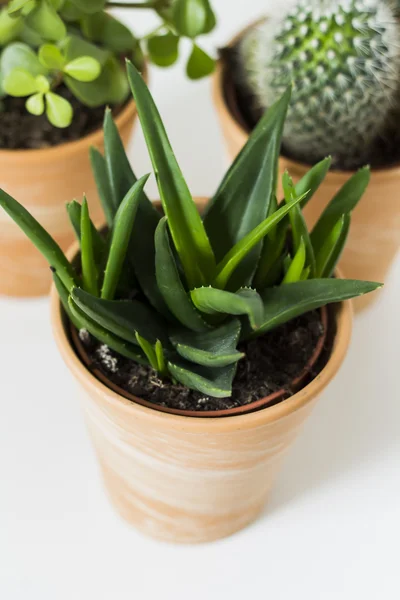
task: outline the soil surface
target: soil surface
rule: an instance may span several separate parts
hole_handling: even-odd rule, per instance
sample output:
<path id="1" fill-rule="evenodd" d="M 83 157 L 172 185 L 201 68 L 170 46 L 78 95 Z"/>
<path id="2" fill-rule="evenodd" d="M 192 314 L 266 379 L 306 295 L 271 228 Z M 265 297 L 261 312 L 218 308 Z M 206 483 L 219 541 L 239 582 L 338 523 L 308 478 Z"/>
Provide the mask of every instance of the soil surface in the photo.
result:
<path id="1" fill-rule="evenodd" d="M 7 149 L 38 149 L 52 147 L 62 143 L 77 140 L 102 127 L 105 106 L 94 108 L 87 107 L 74 97 L 67 87 L 62 84 L 57 89 L 57 93 L 67 99 L 73 107 L 74 115 L 71 125 L 67 128 L 60 129 L 51 125 L 45 115 L 38 116 L 32 115 L 26 111 L 25 106 L 26 98 L 19 98 L 8 96 L 1 100 L 0 111 L 0 148 Z"/>
<path id="2" fill-rule="evenodd" d="M 250 134 L 262 115 L 262 111 L 257 107 L 253 97 L 245 85 L 240 83 L 246 79 L 241 74 L 241 66 L 234 48 L 222 48 L 219 53 L 227 68 L 225 69 L 227 87 L 233 91 L 233 98 L 225 97 L 225 101 L 233 108 L 233 113 L 239 113 L 241 122 Z M 380 169 L 389 168 L 398 165 L 400 161 L 400 109 L 394 108 L 388 119 L 388 124 L 375 141 L 370 150 L 367 162 L 372 169 Z M 283 146 L 281 151 L 283 155 L 298 162 L 298 157 L 293 157 Z M 338 163 L 333 165 L 331 170 L 346 170 Z M 360 168 L 364 166 L 365 162 L 356 167 Z M 233 73 L 234 77 L 229 76 Z"/>
<path id="3" fill-rule="evenodd" d="M 116 385 L 132 394 L 160 406 L 183 410 L 206 411 L 223 410 L 242 406 L 267 396 L 283 388 L 287 391 L 286 398 L 296 391 L 290 388 L 290 384 L 304 369 L 312 354 L 323 331 L 319 311 L 312 311 L 295 319 L 252 341 L 241 344 L 238 349 L 247 355 L 238 362 L 237 372 L 233 384 L 233 393 L 231 397 L 215 398 L 189 389 L 181 385 L 174 385 L 168 381 L 162 381 L 151 368 L 140 365 L 121 356 L 98 342 L 85 331 L 80 331 L 80 337 L 90 357 L 93 367 L 100 369 L 103 374 Z M 303 384 L 304 385 L 316 376 L 325 365 L 330 355 L 334 334 L 327 336 L 326 346 L 319 360 Z M 328 322 L 335 322 L 332 317 Z"/>

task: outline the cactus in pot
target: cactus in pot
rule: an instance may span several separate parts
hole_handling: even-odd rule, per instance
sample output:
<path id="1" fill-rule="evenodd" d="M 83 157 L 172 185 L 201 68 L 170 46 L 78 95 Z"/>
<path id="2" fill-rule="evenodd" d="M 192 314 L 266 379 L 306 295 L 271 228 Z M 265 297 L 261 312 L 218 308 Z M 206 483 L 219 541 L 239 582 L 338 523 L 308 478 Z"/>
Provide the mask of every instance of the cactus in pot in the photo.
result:
<path id="1" fill-rule="evenodd" d="M 311 164 L 331 154 L 335 168 L 354 169 L 369 161 L 373 163 L 376 158 L 375 144 L 392 128 L 393 112 L 399 101 L 400 59 L 400 27 L 396 9 L 391 3 L 380 0 L 301 0 L 284 15 L 269 18 L 249 29 L 237 45 L 237 56 L 240 66 L 235 83 L 243 86 L 253 98 L 255 111 L 262 111 L 273 103 L 289 83 L 293 82 L 293 92 L 283 137 L 283 147 L 286 154 L 294 159 Z"/>

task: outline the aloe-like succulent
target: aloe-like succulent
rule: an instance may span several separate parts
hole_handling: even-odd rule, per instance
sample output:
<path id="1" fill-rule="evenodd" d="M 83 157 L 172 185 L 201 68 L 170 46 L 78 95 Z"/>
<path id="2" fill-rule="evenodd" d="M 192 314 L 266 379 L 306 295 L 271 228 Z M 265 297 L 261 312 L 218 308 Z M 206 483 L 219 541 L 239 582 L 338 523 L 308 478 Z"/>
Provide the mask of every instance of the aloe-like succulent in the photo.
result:
<path id="1" fill-rule="evenodd" d="M 378 287 L 377 283 L 336 279 L 332 275 L 345 243 L 350 224 L 350 214 L 362 196 L 369 179 L 369 168 L 362 168 L 338 191 L 310 234 L 301 212 L 324 178 L 331 162 L 326 158 L 310 170 L 295 186 L 287 172 L 283 178 L 285 196 L 279 204 L 276 199 L 276 176 L 281 134 L 290 97 L 290 89 L 264 115 L 227 173 L 201 217 L 174 155 L 157 108 L 145 83 L 135 67 L 128 63 L 128 76 L 157 181 L 164 214 L 156 210 L 144 191 L 148 175 L 137 179 L 132 170 L 110 113 L 106 113 L 104 126 L 105 156 L 95 149 L 91 149 L 91 160 L 108 226 L 108 234 L 97 230 L 91 223 L 86 200 L 68 204 L 68 213 L 80 243 L 80 268 L 75 269 L 55 242 L 27 211 L 4 191 L 0 191 L 0 204 L 30 238 L 50 264 L 63 306 L 73 324 L 90 332 L 97 340 L 133 361 L 151 365 L 160 375 L 215 397 L 229 396 L 238 361 L 244 355 L 237 350 L 239 342 L 258 336 L 299 315 L 316 308 L 372 291 Z"/>
<path id="2" fill-rule="evenodd" d="M 373 159 L 374 142 L 384 134 L 393 110 L 398 104 L 400 71 L 400 24 L 396 7 L 385 0 L 300 0 L 287 11 L 275 17 L 271 17 L 249 29 L 238 44 L 237 51 L 241 68 L 235 73 L 239 84 L 245 86 L 253 96 L 256 107 L 263 111 L 278 98 L 289 83 L 293 81 L 293 93 L 284 132 L 283 141 L 285 151 L 295 159 L 312 164 L 327 155 L 332 155 L 336 168 L 353 169 Z"/>
<path id="3" fill-rule="evenodd" d="M 26 97 L 26 110 L 33 115 L 45 114 L 52 125 L 63 128 L 69 126 L 73 117 L 73 110 L 70 102 L 56 91 L 63 82 L 78 100 L 85 105 L 92 108 L 107 104 L 113 105 L 123 103 L 129 95 L 129 87 L 124 66 L 124 57 L 132 58 L 137 65 L 141 64 L 145 55 L 152 62 L 165 68 L 175 63 L 178 57 L 180 40 L 184 37 L 192 39 L 192 50 L 187 65 L 188 78 L 196 79 L 208 75 L 214 69 L 214 61 L 197 45 L 197 37 L 209 33 L 215 25 L 215 17 L 208 0 L 158 0 L 147 2 L 122 3 L 105 0 L 12 0 L 0 9 L 0 99 L 5 96 Z M 156 29 L 141 38 L 136 37 L 126 26 L 105 11 L 114 6 L 125 8 L 154 10 L 160 21 Z"/>

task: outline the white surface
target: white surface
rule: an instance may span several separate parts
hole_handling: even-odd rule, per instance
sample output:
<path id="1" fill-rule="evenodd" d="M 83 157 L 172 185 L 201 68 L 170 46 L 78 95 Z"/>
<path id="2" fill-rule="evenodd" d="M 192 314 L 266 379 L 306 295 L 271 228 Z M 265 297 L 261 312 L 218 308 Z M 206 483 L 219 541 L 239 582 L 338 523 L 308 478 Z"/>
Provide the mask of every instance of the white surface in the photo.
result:
<path id="1" fill-rule="evenodd" d="M 400 382 L 399 378 L 400 292 L 400 259 L 396 262 L 379 303 L 357 318 L 350 352 L 344 367 L 324 395 L 289 456 L 262 519 L 231 538 L 208 545 L 189 547 L 167 546 L 142 537 L 119 520 L 110 507 L 101 486 L 96 461 L 83 424 L 75 386 L 55 348 L 50 331 L 47 300 L 21 301 L 0 299 L 0 599 L 5 600 L 186 600 L 259 599 L 288 600 L 396 600 L 400 597 L 398 540 L 400 536 Z M 194 194 L 207 195 L 213 191 L 227 165 L 209 91 L 209 82 L 190 83 L 185 80 L 180 66 L 167 71 L 152 70 L 151 85 L 175 149 Z M 206 46 L 221 45 L 238 29 L 262 12 L 263 1 L 213 0 L 224 19 Z M 130 154 L 139 175 L 150 169 L 139 128 Z M 149 22 L 135 18 L 136 29 L 146 30 Z M 152 181 L 150 193 L 156 192 Z"/>

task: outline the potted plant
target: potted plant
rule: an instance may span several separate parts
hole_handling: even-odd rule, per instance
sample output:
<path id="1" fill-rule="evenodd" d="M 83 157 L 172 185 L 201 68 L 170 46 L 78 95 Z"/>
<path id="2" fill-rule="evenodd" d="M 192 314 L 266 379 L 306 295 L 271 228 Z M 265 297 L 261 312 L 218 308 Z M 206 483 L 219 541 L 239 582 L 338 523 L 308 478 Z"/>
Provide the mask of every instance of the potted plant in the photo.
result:
<path id="1" fill-rule="evenodd" d="M 101 216 L 95 192 L 96 188 L 91 174 L 88 150 L 90 146 L 101 147 L 103 142 L 101 127 L 105 105 L 111 105 L 124 144 L 129 140 L 136 111 L 134 103 L 129 97 L 129 88 L 125 72 L 124 57 L 132 57 L 147 78 L 147 60 L 163 67 L 171 66 L 178 58 L 180 39 L 185 36 L 194 42 L 186 68 L 188 78 L 199 78 L 211 72 L 215 62 L 198 46 L 197 37 L 210 31 L 216 23 L 208 0 L 168 0 L 123 4 L 128 9 L 153 10 L 159 16 L 159 26 L 140 39 L 106 10 L 120 4 L 102 0 L 13 0 L 0 6 L 0 180 L 2 187 L 22 201 L 65 250 L 73 242 L 63 203 L 86 190 L 90 199 L 92 216 L 96 222 Z M 51 282 L 46 264 L 39 253 L 31 248 L 10 220 L 0 221 L 0 294 L 23 296 L 41 295 L 47 292 Z"/>
<path id="2" fill-rule="evenodd" d="M 300 211 L 317 189 L 326 166 L 324 161 L 312 168 L 295 188 L 286 172 L 283 183 L 285 198 L 281 204 L 276 203 L 275 188 L 281 133 L 290 96 L 289 89 L 263 116 L 209 204 L 196 207 L 176 160 L 153 99 L 138 71 L 129 63 L 128 76 L 162 199 L 158 211 L 143 192 L 148 175 L 136 180 L 109 112 L 105 118 L 105 158 L 94 149 L 95 174 L 106 217 L 106 226 L 97 230 L 91 222 L 86 200 L 70 203 L 67 210 L 80 243 L 65 256 L 54 240 L 17 201 L 1 190 L 0 204 L 49 261 L 53 272 L 52 315 L 55 338 L 64 360 L 85 391 L 84 406 L 106 485 L 115 507 L 129 521 L 148 534 L 171 541 L 193 542 L 210 540 L 232 533 L 252 520 L 263 507 L 281 459 L 319 395 L 340 367 L 349 344 L 351 329 L 350 298 L 376 289 L 379 284 L 332 277 L 347 235 L 351 213 L 368 179 L 368 169 L 362 169 L 342 188 L 340 197 L 329 205 L 311 236 Z"/>
<path id="3" fill-rule="evenodd" d="M 282 174 L 288 168 L 296 182 L 304 175 L 311 164 L 327 156 L 332 156 L 332 167 L 318 191 L 314 202 L 306 206 L 305 217 L 312 227 L 330 200 L 360 166 L 368 163 L 372 168 L 371 183 L 353 218 L 352 231 L 340 266 L 349 277 L 383 280 L 398 249 L 400 237 L 400 213 L 393 207 L 400 190 L 399 147 L 400 131 L 398 125 L 400 81 L 400 24 L 396 8 L 383 0 L 364 1 L 322 1 L 300 2 L 278 16 L 257 22 L 238 35 L 222 53 L 220 63 L 214 78 L 214 100 L 231 157 L 236 155 L 265 108 L 275 100 L 289 82 L 293 82 L 293 93 L 284 130 L 279 168 Z M 356 306 L 362 308 L 377 296 L 373 295 L 356 300 Z"/>

